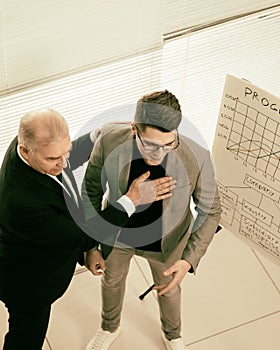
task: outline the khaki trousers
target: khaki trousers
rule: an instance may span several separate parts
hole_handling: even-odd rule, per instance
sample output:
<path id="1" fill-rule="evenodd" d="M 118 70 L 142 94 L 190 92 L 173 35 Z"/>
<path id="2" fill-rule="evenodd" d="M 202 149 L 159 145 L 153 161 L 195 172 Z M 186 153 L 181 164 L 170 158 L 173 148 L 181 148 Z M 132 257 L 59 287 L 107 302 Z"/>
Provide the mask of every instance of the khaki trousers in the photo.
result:
<path id="1" fill-rule="evenodd" d="M 125 290 L 125 285 L 131 258 L 135 255 L 141 256 L 148 261 L 152 274 L 154 282 L 157 285 L 168 283 L 172 278 L 172 276 L 167 277 L 163 276 L 163 271 L 167 269 L 163 260 L 161 252 L 155 252 L 139 250 L 132 248 L 120 248 L 114 247 L 111 253 L 105 262 L 106 268 L 102 281 L 102 329 L 108 331 L 113 332 L 120 326 L 121 314 Z M 181 336 L 181 313 L 180 309 L 181 305 L 181 290 L 180 286 L 176 286 L 169 292 L 162 296 L 158 296 L 158 300 L 160 312 L 161 326 L 163 332 L 168 340 L 175 339 Z"/>

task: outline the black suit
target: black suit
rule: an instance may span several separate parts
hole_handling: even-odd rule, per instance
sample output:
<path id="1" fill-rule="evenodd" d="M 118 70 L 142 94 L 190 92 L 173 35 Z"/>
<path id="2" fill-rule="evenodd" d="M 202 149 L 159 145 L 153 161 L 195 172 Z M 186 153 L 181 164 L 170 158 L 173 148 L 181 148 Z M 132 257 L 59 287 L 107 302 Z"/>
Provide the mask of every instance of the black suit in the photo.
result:
<path id="1" fill-rule="evenodd" d="M 51 304 L 57 299 L 62 296 L 69 284 L 73 275 L 77 261 L 81 261 L 83 253 L 98 244 L 82 230 L 85 226 L 83 211 L 79 208 L 56 181 L 49 176 L 38 172 L 22 161 L 17 154 L 17 139 L 14 139 L 7 151 L 0 171 L 0 294 L 0 298 L 6 305 L 10 314 L 10 327 L 5 342 L 4 349 L 15 350 L 20 349 L 36 350 L 40 349 L 46 332 Z M 83 164 L 88 158 L 92 149 L 92 143 L 88 134 L 74 141 L 69 162 L 69 168 L 65 170 L 72 182 L 73 188 L 78 189 L 71 171 Z M 113 236 L 116 232 L 116 226 L 108 224 L 100 217 L 88 223 L 87 228 L 91 235 L 95 234 Z M 127 221 L 129 216 L 123 211 L 118 211 L 118 206 L 111 206 L 103 216 L 117 219 L 116 225 L 124 225 Z M 27 330 L 28 322 L 35 323 L 30 325 L 31 329 Z M 28 331 L 33 339 L 28 339 Z"/>

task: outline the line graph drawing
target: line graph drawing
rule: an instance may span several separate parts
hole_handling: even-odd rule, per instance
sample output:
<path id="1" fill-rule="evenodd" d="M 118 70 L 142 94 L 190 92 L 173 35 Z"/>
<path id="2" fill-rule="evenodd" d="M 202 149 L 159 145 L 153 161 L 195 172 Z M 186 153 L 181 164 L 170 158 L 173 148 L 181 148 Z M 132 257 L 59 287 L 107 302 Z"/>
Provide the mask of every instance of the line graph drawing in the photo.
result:
<path id="1" fill-rule="evenodd" d="M 216 169 L 216 175 L 222 208 L 221 226 L 228 230 L 252 248 L 258 250 L 276 263 L 280 265 L 280 99 L 274 96 L 245 80 L 228 75 L 226 79 L 217 124 L 214 143 L 212 151 Z"/>
<path id="2" fill-rule="evenodd" d="M 280 130 L 280 124 L 246 104 L 236 99 L 233 116 L 232 126 L 228 141 L 226 148 L 245 161 L 260 170 L 275 178 L 279 178 L 280 158 Z"/>

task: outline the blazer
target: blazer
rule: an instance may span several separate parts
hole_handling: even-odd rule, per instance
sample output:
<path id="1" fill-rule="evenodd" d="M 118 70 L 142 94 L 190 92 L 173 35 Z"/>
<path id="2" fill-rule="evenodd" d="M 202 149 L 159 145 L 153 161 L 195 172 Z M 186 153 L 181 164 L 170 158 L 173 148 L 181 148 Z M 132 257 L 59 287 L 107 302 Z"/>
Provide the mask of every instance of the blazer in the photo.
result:
<path id="1" fill-rule="evenodd" d="M 163 201 L 163 210 L 162 219 L 163 227 L 161 249 L 166 265 L 171 266 L 176 260 L 185 259 L 193 266 L 191 272 L 195 272 L 201 258 L 205 253 L 217 229 L 221 213 L 221 206 L 216 183 L 214 170 L 209 151 L 205 149 L 190 139 L 181 135 L 179 148 L 167 153 L 166 174 L 177 180 L 176 188 L 172 191 L 173 196 Z M 128 182 L 133 151 L 133 134 L 130 127 L 126 122 L 122 125 L 118 124 L 109 124 L 105 126 L 95 145 L 89 161 L 83 185 L 83 194 L 86 190 L 92 204 L 99 212 L 102 208 L 102 200 L 106 187 L 109 202 L 115 201 L 120 195 L 126 192 Z M 194 217 L 191 207 L 191 200 L 193 200 L 196 212 Z M 86 202 L 86 213 L 90 210 Z"/>
<path id="2" fill-rule="evenodd" d="M 65 292 L 72 278 L 77 262 L 83 263 L 83 252 L 92 248 L 98 244 L 94 237 L 103 234 L 113 235 L 118 230 L 101 217 L 96 217 L 86 223 L 77 186 L 72 171 L 88 160 L 93 145 L 88 134 L 81 137 L 72 143 L 72 148 L 69 160 L 69 166 L 65 169 L 79 198 L 80 207 L 77 207 L 62 186 L 49 176 L 38 172 L 20 159 L 17 153 L 17 138 L 12 142 L 7 151 L 0 172 L 0 299 L 8 305 L 20 307 L 31 304 L 38 307 L 51 304 Z M 124 212 L 123 215 L 118 217 L 117 223 L 127 222 L 128 216 Z M 114 208 L 109 208 L 104 215 L 114 216 Z"/>

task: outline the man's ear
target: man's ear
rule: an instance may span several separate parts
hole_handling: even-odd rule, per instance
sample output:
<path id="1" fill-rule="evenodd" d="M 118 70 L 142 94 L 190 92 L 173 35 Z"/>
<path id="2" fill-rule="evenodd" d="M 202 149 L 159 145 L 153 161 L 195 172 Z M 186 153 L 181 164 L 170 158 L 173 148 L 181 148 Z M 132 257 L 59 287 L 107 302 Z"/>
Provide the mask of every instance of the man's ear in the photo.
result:
<path id="1" fill-rule="evenodd" d="M 131 123 L 131 129 L 134 134 L 136 134 L 137 131 L 134 123 Z"/>
<path id="2" fill-rule="evenodd" d="M 20 152 L 23 157 L 23 158 L 28 160 L 29 158 L 30 152 L 31 152 L 26 145 L 22 144 L 20 144 L 19 147 Z"/>

